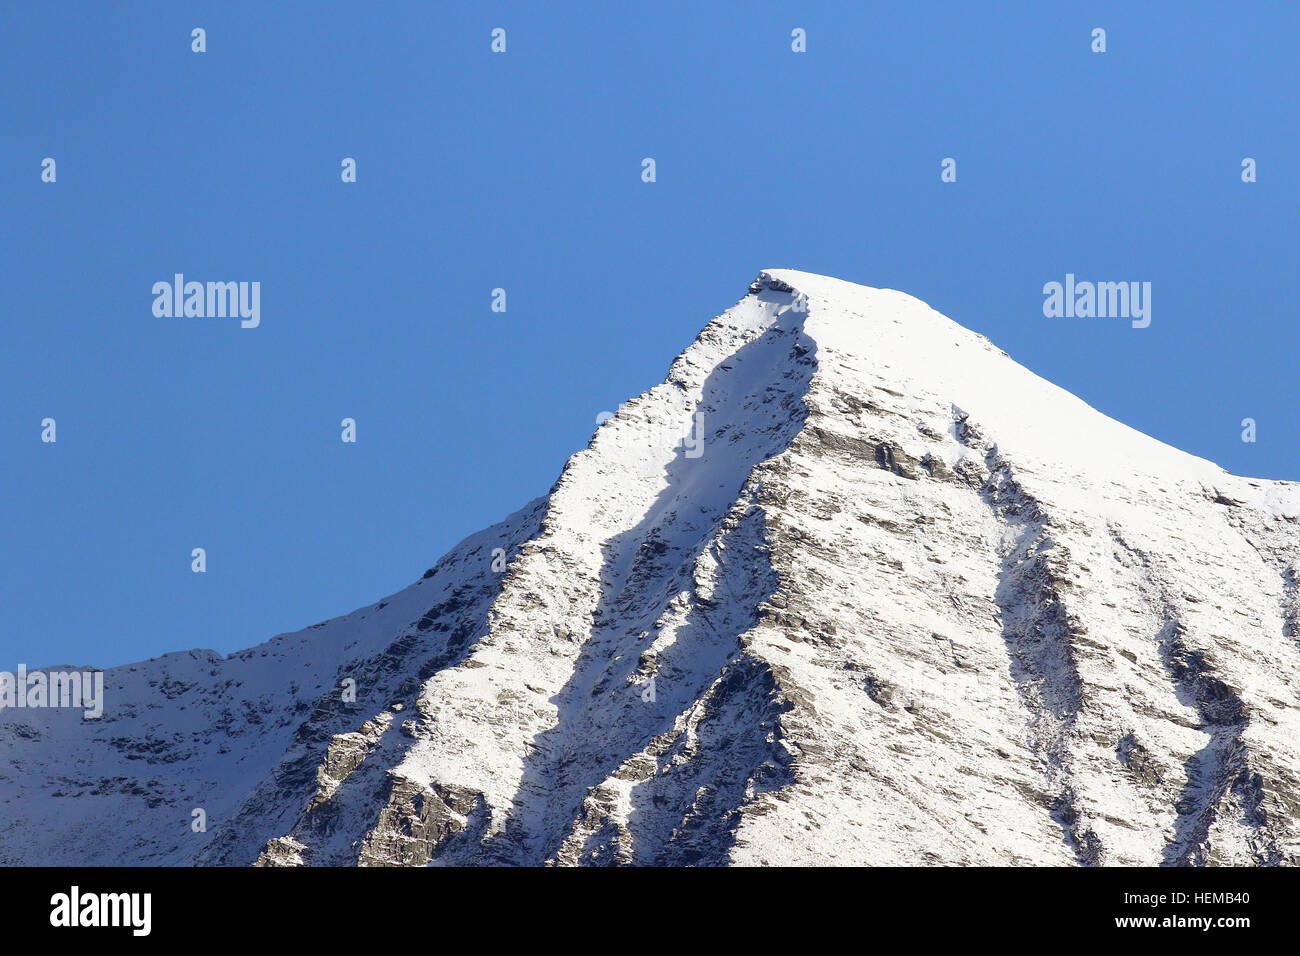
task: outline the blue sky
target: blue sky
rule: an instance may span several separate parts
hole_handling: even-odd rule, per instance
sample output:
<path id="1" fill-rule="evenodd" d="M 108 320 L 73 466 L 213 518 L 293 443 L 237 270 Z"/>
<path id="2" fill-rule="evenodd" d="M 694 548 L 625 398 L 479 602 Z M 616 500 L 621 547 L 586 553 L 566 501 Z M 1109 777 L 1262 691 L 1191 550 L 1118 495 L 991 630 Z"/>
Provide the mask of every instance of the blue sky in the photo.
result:
<path id="1" fill-rule="evenodd" d="M 800 269 L 913 293 L 1107 414 L 1240 474 L 1300 479 L 1300 421 L 1295 408 L 1297 197 L 1294 44 L 1300 20 L 1297 4 L 1126 3 L 653 4 L 591 12 L 576 4 L 137 3 L 8 5 L 0 15 L 0 180 L 6 312 L 0 366 L 0 669 L 58 663 L 109 665 L 194 646 L 229 652 L 372 602 L 418 578 L 450 545 L 547 491 L 568 456 L 589 439 L 599 413 L 660 382 L 672 358 L 766 266 Z M 1065 277 L 1152 282 L 1152 326 L 1136 331 L 1124 320 L 1044 318 L 1042 285 Z M 261 327 L 243 330 L 236 319 L 155 318 L 151 286 L 179 271 L 191 279 L 260 281 Z M 343 417 L 357 419 L 357 444 L 339 441 Z M 341 158 L 357 159 L 357 183 L 340 182 Z M 957 159 L 958 182 L 940 183 L 942 158 Z M 191 573 L 191 548 L 207 549 L 208 572 Z M 40 442 L 42 418 L 57 419 L 57 444 Z M 1241 158 L 1257 159 L 1258 182 L 1241 182 Z M 492 28 L 507 30 L 507 53 L 489 51 Z M 1258 442 L 1241 442 L 1241 419 L 1257 419 Z M 207 30 L 207 53 L 190 52 L 192 28 Z M 1107 53 L 1090 51 L 1092 28 L 1107 29 Z M 657 183 L 641 182 L 642 157 L 656 158 Z M 507 289 L 507 313 L 489 310 L 494 287 Z M 790 51 L 792 28 L 807 30 L 807 53 Z M 57 182 L 41 182 L 42 158 L 57 160 Z"/>

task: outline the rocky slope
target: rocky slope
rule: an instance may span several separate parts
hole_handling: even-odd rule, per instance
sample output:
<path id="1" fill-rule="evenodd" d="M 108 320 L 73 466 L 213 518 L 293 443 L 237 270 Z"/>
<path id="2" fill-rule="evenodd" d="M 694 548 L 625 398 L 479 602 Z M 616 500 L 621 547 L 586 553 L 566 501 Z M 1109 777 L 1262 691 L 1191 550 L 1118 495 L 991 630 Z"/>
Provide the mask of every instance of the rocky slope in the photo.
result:
<path id="1" fill-rule="evenodd" d="M 674 362 L 665 383 L 626 403 L 569 462 L 548 495 L 457 547 L 420 581 L 377 605 L 226 658 L 195 650 L 105 672 L 106 712 L 97 722 L 57 709 L 0 711 L 0 862 L 315 865 L 538 864 L 1284 864 L 1300 859 L 1300 595 L 1300 492 L 1295 484 L 1241 479 L 1106 418 L 908 295 L 773 269 Z"/>

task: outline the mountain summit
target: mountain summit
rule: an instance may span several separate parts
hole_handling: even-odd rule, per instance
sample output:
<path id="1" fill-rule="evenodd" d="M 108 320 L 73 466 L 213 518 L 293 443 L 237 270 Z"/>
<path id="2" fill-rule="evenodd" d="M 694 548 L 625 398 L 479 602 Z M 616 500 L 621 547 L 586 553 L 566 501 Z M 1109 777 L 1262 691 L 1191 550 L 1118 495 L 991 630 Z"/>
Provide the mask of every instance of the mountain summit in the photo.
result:
<path id="1" fill-rule="evenodd" d="M 231 656 L 192 650 L 104 672 L 104 713 L 10 708 L 0 713 L 0 862 L 29 864 L 386 865 L 465 864 L 1275 864 L 1300 862 L 1300 595 L 1300 487 L 1237 477 L 1117 423 L 1018 365 L 990 343 L 906 295 L 788 270 L 768 270 L 674 362 L 664 383 L 624 404 L 568 462 L 549 494 L 454 548 L 419 582 L 375 605 Z"/>

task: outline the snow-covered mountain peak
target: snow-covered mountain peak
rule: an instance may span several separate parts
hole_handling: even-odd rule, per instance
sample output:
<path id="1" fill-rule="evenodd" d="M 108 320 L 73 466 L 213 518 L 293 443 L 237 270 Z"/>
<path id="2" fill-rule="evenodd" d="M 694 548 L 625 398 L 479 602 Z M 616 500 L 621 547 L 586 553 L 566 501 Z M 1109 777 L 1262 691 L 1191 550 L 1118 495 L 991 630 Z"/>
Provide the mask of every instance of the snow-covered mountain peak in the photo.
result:
<path id="1" fill-rule="evenodd" d="M 664 383 L 626 402 L 568 462 L 549 494 L 454 548 L 419 582 L 375 605 L 225 658 L 199 651 L 105 672 L 106 714 L 95 722 L 61 710 L 0 711 L 0 858 L 33 862 L 109 862 L 241 864 L 636 863 L 1278 863 L 1300 856 L 1300 593 L 1300 516 L 1295 485 L 1238 478 L 1107 418 L 915 298 L 802 272 L 768 269 L 673 362 Z"/>

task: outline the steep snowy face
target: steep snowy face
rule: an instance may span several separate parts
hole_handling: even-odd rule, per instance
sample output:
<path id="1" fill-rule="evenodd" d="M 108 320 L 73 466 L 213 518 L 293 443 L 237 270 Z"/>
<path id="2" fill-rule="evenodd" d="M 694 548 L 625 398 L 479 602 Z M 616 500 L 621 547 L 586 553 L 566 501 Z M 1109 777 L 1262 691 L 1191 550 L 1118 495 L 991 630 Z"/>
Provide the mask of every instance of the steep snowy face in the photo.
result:
<path id="1" fill-rule="evenodd" d="M 374 606 L 228 658 L 195 651 L 105 672 L 105 717 L 36 710 L 0 711 L 0 861 L 137 863 L 302 865 L 807 863 L 1278 864 L 1300 859 L 1300 619 L 1300 492 L 1294 484 L 1240 479 L 1106 418 L 912 297 L 802 273 L 772 269 L 675 360 L 664 383 L 625 404 L 568 463 L 549 495 L 457 547 L 418 583 Z"/>
<path id="2" fill-rule="evenodd" d="M 906 296 L 795 273 L 773 272 L 766 282 L 796 289 L 810 301 L 804 333 L 818 344 L 818 367 L 807 396 L 808 420 L 788 452 L 766 466 L 780 475 L 765 485 L 769 550 L 783 586 L 749 645 L 776 668 L 796 705 L 780 724 L 797 757 L 795 792 L 816 807 L 815 839 L 801 839 L 797 813 L 751 813 L 741 822 L 734 858 L 749 861 L 833 858 L 885 862 L 1277 863 L 1297 857 L 1297 653 L 1295 581 L 1300 507 L 1296 485 L 1243 480 L 1126 428 L 1024 370 L 983 340 Z"/>

